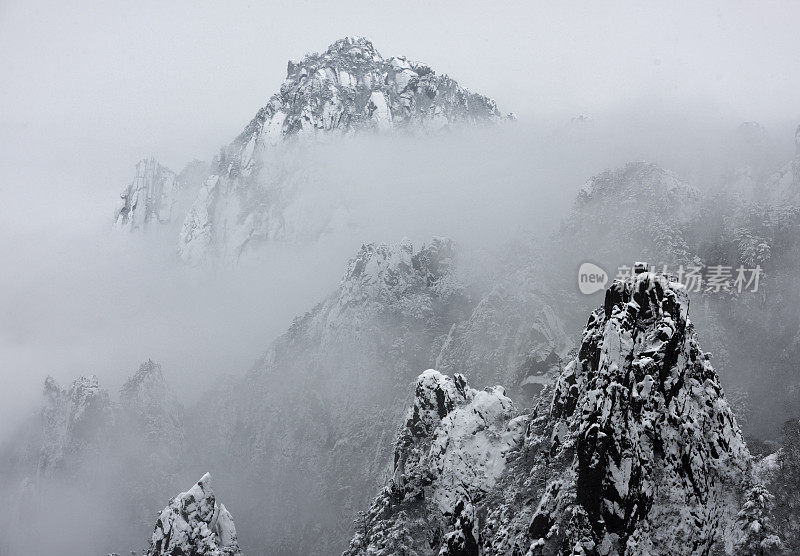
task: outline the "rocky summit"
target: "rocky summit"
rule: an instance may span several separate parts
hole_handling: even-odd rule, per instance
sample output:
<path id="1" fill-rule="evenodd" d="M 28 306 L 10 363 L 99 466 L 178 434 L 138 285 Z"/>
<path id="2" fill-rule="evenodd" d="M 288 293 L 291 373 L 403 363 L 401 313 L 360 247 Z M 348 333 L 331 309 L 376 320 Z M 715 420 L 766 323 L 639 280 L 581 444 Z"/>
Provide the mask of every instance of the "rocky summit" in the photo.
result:
<path id="1" fill-rule="evenodd" d="M 233 518 L 224 505 L 217 502 L 211 484 L 210 474 L 206 473 L 191 489 L 174 497 L 159 515 L 147 556 L 201 555 L 206 556 L 241 556 Z"/>
<path id="2" fill-rule="evenodd" d="M 349 37 L 334 42 L 324 53 L 307 55 L 302 60 L 288 63 L 287 76 L 280 88 L 233 142 L 222 150 L 184 220 L 179 242 L 181 259 L 192 265 L 201 264 L 213 255 L 237 259 L 244 250 L 263 240 L 314 238 L 329 229 L 336 215 L 328 211 L 311 219 L 307 207 L 318 204 L 306 198 L 308 168 L 294 163 L 290 138 L 299 140 L 360 132 L 387 132 L 391 131 L 434 132 L 458 124 L 472 125 L 500 121 L 502 117 L 493 99 L 470 92 L 447 75 L 437 74 L 431 67 L 400 57 L 384 58 L 368 39 L 361 37 Z"/>
<path id="3" fill-rule="evenodd" d="M 554 385 L 547 385 L 531 411 L 517 412 L 499 387 L 475 392 L 458 373 L 452 378 L 427 370 L 417 381 L 415 397 L 396 442 L 393 475 L 367 511 L 362 514 L 347 554 L 519 554 L 630 555 L 734 553 L 752 532 L 761 487 L 754 486 L 751 457 L 713 367 L 699 345 L 688 315 L 689 301 L 684 288 L 661 275 L 645 272 L 625 281 L 616 281 L 607 291 L 604 305 L 590 315 L 577 356 L 561 370 Z M 755 545 L 778 546 L 780 541 L 765 532 Z"/>

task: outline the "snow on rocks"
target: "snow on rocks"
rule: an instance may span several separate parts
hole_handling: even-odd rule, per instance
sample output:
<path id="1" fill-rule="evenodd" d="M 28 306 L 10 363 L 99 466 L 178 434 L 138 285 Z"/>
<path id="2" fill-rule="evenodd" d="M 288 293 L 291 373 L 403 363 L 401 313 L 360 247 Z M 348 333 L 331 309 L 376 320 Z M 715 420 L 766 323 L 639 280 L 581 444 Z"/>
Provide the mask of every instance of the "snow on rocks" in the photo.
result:
<path id="1" fill-rule="evenodd" d="M 190 161 L 179 174 L 162 165 L 153 156 L 141 160 L 137 163 L 133 180 L 120 192 L 120 200 L 114 214 L 113 230 L 137 232 L 159 229 L 166 229 L 173 233 L 175 226 L 183 221 L 189 205 L 209 171 L 207 164 L 197 160 Z"/>
<path id="2" fill-rule="evenodd" d="M 41 413 L 42 425 L 42 444 L 38 467 L 38 474 L 50 475 L 67 460 L 80 455 L 104 436 L 103 432 L 112 419 L 112 408 L 108 392 L 100 387 L 98 378 L 94 375 L 82 376 L 72 382 L 68 389 L 61 388 L 51 376 L 45 380 L 43 395 L 43 405 Z"/>
<path id="3" fill-rule="evenodd" d="M 576 546 L 588 554 L 706 554 L 714 547 L 726 548 L 737 508 L 729 502 L 740 494 L 740 486 L 749 475 L 750 457 L 732 411 L 724 397 L 716 372 L 698 345 L 693 328 L 687 317 L 689 302 L 685 289 L 661 276 L 646 272 L 626 281 L 617 281 L 607 290 L 605 305 L 590 316 L 578 357 L 568 365 L 556 384 L 551 410 L 552 426 L 550 457 L 571 460 L 564 470 L 551 477 L 528 531 L 539 554 L 559 546 Z"/>
<path id="4" fill-rule="evenodd" d="M 448 76 L 436 74 L 430 67 L 402 58 L 383 58 L 370 41 L 362 37 L 348 37 L 334 42 L 322 53 L 308 54 L 301 60 L 288 62 L 286 78 L 280 88 L 231 144 L 222 150 L 200 192 L 185 217 L 178 242 L 181 259 L 192 266 L 208 262 L 212 255 L 235 260 L 257 241 L 289 239 L 314 239 L 328 232 L 337 221 L 336 214 L 348 207 L 339 199 L 320 201 L 321 196 L 329 195 L 329 180 L 321 177 L 323 191 L 314 192 L 307 165 L 292 164 L 294 142 L 305 139 L 321 139 L 363 132 L 387 132 L 398 130 L 417 132 L 435 131 L 454 125 L 472 125 L 503 121 L 493 100 L 465 89 Z M 329 210 L 316 210 L 321 205 Z"/>
<path id="5" fill-rule="evenodd" d="M 475 504 L 494 484 L 504 467 L 507 454 L 518 446 L 524 433 L 524 424 L 518 419 L 512 419 L 513 405 L 500 386 L 481 391 L 469 387 L 462 375 L 456 374 L 451 378 L 433 370 L 427 370 L 417 378 L 414 400 L 396 443 L 393 475 L 390 482 L 362 518 L 362 525 L 345 554 L 397 554 L 406 551 L 425 551 L 439 546 L 444 554 L 478 554 L 478 520 Z"/>
<path id="6" fill-rule="evenodd" d="M 120 202 L 115 213 L 115 228 L 133 231 L 147 229 L 151 224 L 168 223 L 173 219 L 173 208 L 180 183 L 173 171 L 158 163 L 152 156 L 141 160 L 137 163 L 134 179 L 120 194 Z"/>
<path id="7" fill-rule="evenodd" d="M 469 388 L 460 374 L 450 378 L 429 369 L 417 379 L 414 401 L 397 442 L 392 478 L 358 522 L 348 554 L 389 554 L 403 552 L 423 554 L 631 555 L 732 553 L 739 546 L 782 546 L 767 522 L 770 500 L 753 469 L 751 457 L 707 355 L 700 350 L 688 313 L 689 301 L 685 289 L 663 276 L 645 272 L 624 281 L 617 281 L 607 290 L 604 306 L 592 313 L 582 336 L 580 349 L 553 384 L 546 384 L 529 412 L 516 418 L 500 387 L 481 392 Z"/>
<path id="8" fill-rule="evenodd" d="M 210 474 L 206 473 L 191 489 L 176 496 L 159 515 L 147 555 L 154 556 L 192 555 L 203 556 L 228 556 L 241 555 L 235 528 L 232 517 L 224 505 L 217 502 L 211 484 Z"/>

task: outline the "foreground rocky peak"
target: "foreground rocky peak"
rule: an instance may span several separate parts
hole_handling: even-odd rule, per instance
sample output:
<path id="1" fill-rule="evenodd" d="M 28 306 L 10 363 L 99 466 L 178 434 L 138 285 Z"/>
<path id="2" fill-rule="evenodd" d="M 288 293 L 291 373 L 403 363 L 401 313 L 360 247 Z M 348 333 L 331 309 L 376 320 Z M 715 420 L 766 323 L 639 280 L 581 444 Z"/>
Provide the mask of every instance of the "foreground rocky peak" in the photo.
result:
<path id="1" fill-rule="evenodd" d="M 469 387 L 462 375 L 456 374 L 451 378 L 433 370 L 426 370 L 416 381 L 414 399 L 396 443 L 392 478 L 369 509 L 361 515 L 357 531 L 345 555 L 412 553 L 441 545 L 443 552 L 454 554 L 477 554 L 479 537 L 476 504 L 494 484 L 504 467 L 507 454 L 518 446 L 524 433 L 524 425 L 520 419 L 510 421 L 514 405 L 499 386 L 481 392 Z"/>
<path id="2" fill-rule="evenodd" d="M 561 473 L 551 478 L 529 528 L 533 542 L 545 552 L 560 546 L 581 546 L 585 552 L 642 554 L 707 553 L 715 546 L 723 547 L 734 526 L 729 500 L 749 474 L 750 456 L 708 356 L 701 351 L 688 316 L 689 299 L 684 289 L 661 276 L 645 272 L 630 280 L 616 283 L 607 291 L 604 307 L 591 314 L 578 357 L 568 365 L 556 384 L 551 407 L 552 428 L 550 458 L 568 463 Z"/>
<path id="3" fill-rule="evenodd" d="M 168 556 L 185 555 L 208 556 L 232 556 L 241 555 L 235 528 L 232 517 L 224 505 L 218 503 L 211 485 L 210 473 L 206 473 L 191 489 L 174 497 L 160 514 L 153 533 L 150 547 L 147 556 Z"/>
<path id="4" fill-rule="evenodd" d="M 605 304 L 590 315 L 577 356 L 564 367 L 554 385 L 546 385 L 531 411 L 517 417 L 499 388 L 476 394 L 458 374 L 452 380 L 429 370 L 418 379 L 412 408 L 398 438 L 393 478 L 361 519 L 349 553 L 389 554 L 407 550 L 423 554 L 707 554 L 714 550 L 732 552 L 752 539 L 760 492 L 751 475 L 751 458 L 708 356 L 701 351 L 688 315 L 689 301 L 684 288 L 662 276 L 645 272 L 628 280 L 616 282 L 607 290 Z"/>

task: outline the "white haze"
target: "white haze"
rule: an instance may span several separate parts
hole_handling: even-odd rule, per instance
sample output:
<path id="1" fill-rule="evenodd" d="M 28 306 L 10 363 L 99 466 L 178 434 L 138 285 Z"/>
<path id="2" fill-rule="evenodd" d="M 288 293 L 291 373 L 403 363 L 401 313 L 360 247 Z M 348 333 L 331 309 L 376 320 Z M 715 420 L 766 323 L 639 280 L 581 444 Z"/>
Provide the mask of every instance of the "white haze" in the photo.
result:
<path id="1" fill-rule="evenodd" d="M 176 264 L 174 232 L 148 235 L 110 234 L 111 211 L 120 182 L 108 183 L 113 172 L 99 164 L 49 165 L 50 153 L 11 151 L 15 159 L 2 159 L 7 185 L 3 206 L 12 209 L 2 223 L 0 250 L 5 269 L 0 278 L 0 348 L 3 354 L 4 384 L 0 401 L 3 435 L 36 407 L 44 378 L 51 374 L 64 384 L 82 374 L 95 373 L 112 393 L 149 357 L 159 362 L 185 402 L 190 402 L 222 373 L 242 373 L 290 323 L 334 289 L 347 261 L 364 241 L 393 242 L 408 236 L 418 245 L 435 235 L 450 236 L 466 247 L 492 248 L 523 230 L 543 234 L 553 229 L 567 210 L 579 186 L 592 174 L 630 160 L 651 159 L 679 172 L 700 186 L 712 185 L 729 159 L 736 123 L 710 117 L 698 110 L 681 114 L 686 119 L 678 126 L 677 113 L 616 112 L 587 127 L 540 121 L 426 137 L 358 137 L 295 150 L 296 164 L 309 169 L 306 190 L 323 211 L 330 202 L 344 199 L 356 227 L 320 240 L 266 245 L 235 268 L 199 271 Z M 791 143 L 776 137 L 776 158 L 789 155 Z M 788 138 L 788 123 L 778 134 Z"/>

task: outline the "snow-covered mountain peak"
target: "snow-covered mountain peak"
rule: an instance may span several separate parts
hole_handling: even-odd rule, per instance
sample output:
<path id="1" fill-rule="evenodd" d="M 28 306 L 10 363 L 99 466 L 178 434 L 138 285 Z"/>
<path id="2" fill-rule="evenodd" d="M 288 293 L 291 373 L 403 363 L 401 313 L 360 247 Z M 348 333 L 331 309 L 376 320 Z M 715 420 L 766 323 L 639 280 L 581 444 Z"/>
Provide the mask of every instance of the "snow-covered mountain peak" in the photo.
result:
<path id="1" fill-rule="evenodd" d="M 576 200 L 576 206 L 580 207 L 598 202 L 608 202 L 612 200 L 638 202 L 646 200 L 674 200 L 699 197 L 699 191 L 686 183 L 673 173 L 654 163 L 641 161 L 632 162 L 613 170 L 608 170 L 589 179 L 582 187 Z"/>
<path id="2" fill-rule="evenodd" d="M 442 554 L 477 554 L 479 534 L 477 503 L 491 489 L 502 472 L 508 454 L 518 447 L 524 433 L 522 419 L 511 420 L 513 405 L 500 386 L 481 391 L 471 388 L 460 373 L 450 377 L 430 369 L 421 374 L 416 381 L 414 398 L 396 442 L 392 478 L 362 518 L 363 528 L 356 533 L 346 554 L 394 554 L 422 549 L 422 553 L 432 553 L 437 545 L 442 544 Z M 427 538 L 429 542 L 418 546 L 413 539 Z M 407 520 L 412 514 L 418 518 Z"/>
<path id="3" fill-rule="evenodd" d="M 349 263 L 340 287 L 340 298 L 348 303 L 358 300 L 385 300 L 399 298 L 411 288 L 427 287 L 433 285 L 453 267 L 455 256 L 455 246 L 451 240 L 444 238 L 435 238 L 415 253 L 411 240 L 405 239 L 398 244 L 365 244 Z"/>
<path id="4" fill-rule="evenodd" d="M 211 475 L 207 472 L 191 489 L 176 496 L 159 515 L 148 552 L 148 556 L 172 556 L 180 554 L 193 554 L 205 556 L 228 556 L 241 555 L 238 544 L 238 539 L 232 517 L 224 505 L 217 502 L 211 484 Z"/>
<path id="5" fill-rule="evenodd" d="M 322 54 L 307 54 L 301 61 L 290 61 L 287 66 L 287 76 L 278 93 L 274 95 L 234 143 L 245 147 L 239 166 L 246 170 L 254 151 L 266 144 L 274 144 L 285 136 L 320 131 L 347 131 L 365 127 L 384 129 L 406 125 L 412 122 L 435 128 L 459 121 L 474 122 L 501 118 L 492 99 L 468 92 L 446 75 L 437 75 L 430 67 L 399 57 L 384 59 L 369 40 L 363 37 L 346 37 L 333 43 Z"/>
<path id="6" fill-rule="evenodd" d="M 604 305 L 591 314 L 576 358 L 562 369 L 554 385 L 546 385 L 527 413 L 517 416 L 500 386 L 482 392 L 470 388 L 458 373 L 452 379 L 429 369 L 417 379 L 414 400 L 396 444 L 393 477 L 360 520 L 348 554 L 416 552 L 420 554 L 599 554 L 707 554 L 717 550 L 731 552 L 750 524 L 738 514 L 739 505 L 749 499 L 742 486 L 751 480 L 751 457 L 707 355 L 701 351 L 688 317 L 689 301 L 686 289 L 662 275 L 643 273 L 624 281 L 616 281 L 607 291 Z"/>
<path id="7" fill-rule="evenodd" d="M 287 75 L 278 92 L 274 94 L 233 142 L 221 151 L 208 178 L 186 216 L 180 233 L 179 248 L 181 258 L 192 266 L 206 262 L 212 253 L 234 261 L 248 248 L 263 240 L 314 239 L 327 232 L 339 220 L 355 227 L 359 220 L 350 221 L 348 198 L 330 191 L 326 182 L 314 192 L 314 181 L 308 179 L 309 168 L 293 165 L 291 147 L 301 140 L 335 140 L 336 136 L 358 133 L 390 132 L 433 133 L 455 125 L 477 125 L 501 121 L 502 117 L 494 101 L 487 97 L 468 91 L 447 75 L 439 75 L 429 67 L 401 57 L 383 58 L 367 38 L 351 37 L 338 40 L 322 53 L 306 55 L 301 61 L 288 62 Z"/>
<path id="8" fill-rule="evenodd" d="M 124 405 L 134 405 L 142 403 L 146 399 L 152 398 L 156 394 L 164 391 L 166 388 L 164 376 L 160 365 L 150 360 L 140 366 L 136 373 L 125 382 L 120 391 L 120 402 Z"/>
<path id="9" fill-rule="evenodd" d="M 717 375 L 698 343 L 688 316 L 689 300 L 684 288 L 661 275 L 643 273 L 625 281 L 616 281 L 607 291 L 604 306 L 590 316 L 577 358 L 565 368 L 555 387 L 551 410 L 552 425 L 550 457 L 570 461 L 563 472 L 552 477 L 530 526 L 530 535 L 541 547 L 579 543 L 587 550 L 603 547 L 604 553 L 668 553 L 678 539 L 688 555 L 722 545 L 734 526 L 735 513 L 728 506 L 729 496 L 737 494 L 740 484 L 749 474 L 750 456 L 732 411 L 725 398 Z"/>

